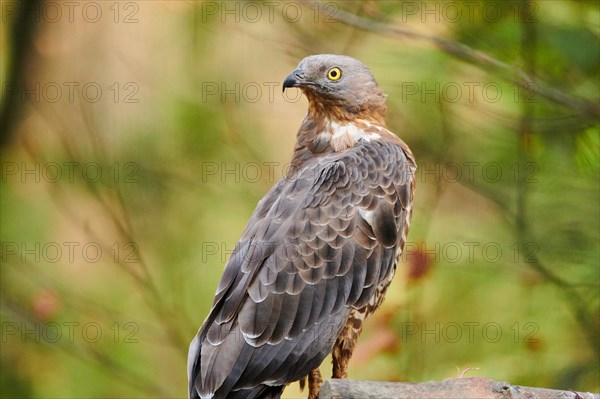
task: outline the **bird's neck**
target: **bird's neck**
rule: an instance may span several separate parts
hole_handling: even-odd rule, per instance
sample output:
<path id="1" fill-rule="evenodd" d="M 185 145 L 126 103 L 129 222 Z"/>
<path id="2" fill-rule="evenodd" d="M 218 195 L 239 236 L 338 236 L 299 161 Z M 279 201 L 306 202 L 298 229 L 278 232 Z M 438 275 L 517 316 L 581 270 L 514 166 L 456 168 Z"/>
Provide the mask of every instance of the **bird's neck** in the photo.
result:
<path id="1" fill-rule="evenodd" d="M 333 99 L 324 99 L 306 90 L 305 94 L 309 100 L 307 117 L 315 121 L 333 121 L 340 124 L 347 123 L 358 120 L 365 120 L 385 127 L 385 114 L 387 108 L 385 104 L 385 95 L 382 93 L 373 96 L 367 101 L 357 101 L 353 103 L 344 102 L 342 103 Z"/>
<path id="2" fill-rule="evenodd" d="M 357 145 L 361 141 L 379 140 L 386 136 L 391 134 L 385 127 L 383 120 L 378 118 L 356 118 L 352 120 L 338 118 L 336 114 L 314 114 L 309 107 L 309 112 L 302 122 L 297 135 L 297 139 L 288 175 L 292 175 L 302 168 L 306 163 L 312 159 L 334 153 L 338 153 L 346 151 Z"/>

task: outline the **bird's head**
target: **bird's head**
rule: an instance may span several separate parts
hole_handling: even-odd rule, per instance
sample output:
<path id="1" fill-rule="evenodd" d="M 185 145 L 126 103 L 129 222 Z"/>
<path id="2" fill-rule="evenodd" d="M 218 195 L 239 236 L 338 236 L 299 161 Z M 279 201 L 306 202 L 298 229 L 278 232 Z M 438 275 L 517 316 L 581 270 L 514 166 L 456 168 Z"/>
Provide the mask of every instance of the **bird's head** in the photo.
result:
<path id="1" fill-rule="evenodd" d="M 326 118 L 339 121 L 347 121 L 359 118 L 383 123 L 386 107 L 385 102 L 386 96 L 379 87 L 369 69 L 359 61 L 349 56 L 323 54 L 309 56 L 303 59 L 295 70 L 284 79 L 283 86 L 283 92 L 286 88 L 299 87 L 309 100 L 309 115 L 318 118 Z"/>

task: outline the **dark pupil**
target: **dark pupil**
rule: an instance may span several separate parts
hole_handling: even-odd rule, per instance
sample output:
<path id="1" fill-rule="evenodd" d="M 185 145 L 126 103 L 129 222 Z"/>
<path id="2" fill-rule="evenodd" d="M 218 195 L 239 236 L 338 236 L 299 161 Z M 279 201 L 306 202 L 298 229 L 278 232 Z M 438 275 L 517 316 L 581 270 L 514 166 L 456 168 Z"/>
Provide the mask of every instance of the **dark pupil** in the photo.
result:
<path id="1" fill-rule="evenodd" d="M 337 71 L 334 70 L 330 72 L 331 76 L 335 78 L 337 75 Z"/>

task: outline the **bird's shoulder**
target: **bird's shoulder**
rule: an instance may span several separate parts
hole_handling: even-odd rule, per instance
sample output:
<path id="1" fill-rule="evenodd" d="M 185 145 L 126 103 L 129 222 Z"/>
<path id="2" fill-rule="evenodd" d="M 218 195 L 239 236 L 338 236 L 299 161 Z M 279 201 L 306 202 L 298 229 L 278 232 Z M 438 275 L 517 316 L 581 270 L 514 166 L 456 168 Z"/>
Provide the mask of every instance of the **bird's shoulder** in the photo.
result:
<path id="1" fill-rule="evenodd" d="M 405 186 L 412 189 L 416 165 L 412 153 L 407 145 L 397 136 L 384 127 L 359 122 L 355 128 L 349 128 L 350 133 L 358 137 L 353 146 L 343 151 L 334 151 L 313 157 L 305 161 L 301 167 L 294 169 L 293 173 L 285 175 L 277 183 L 259 202 L 242 237 L 242 241 L 252 237 L 271 238 L 258 234 L 261 224 L 279 224 L 285 219 L 290 219 L 299 213 L 305 213 L 307 208 L 344 207 L 361 207 L 361 198 L 375 196 L 396 195 L 398 188 Z"/>

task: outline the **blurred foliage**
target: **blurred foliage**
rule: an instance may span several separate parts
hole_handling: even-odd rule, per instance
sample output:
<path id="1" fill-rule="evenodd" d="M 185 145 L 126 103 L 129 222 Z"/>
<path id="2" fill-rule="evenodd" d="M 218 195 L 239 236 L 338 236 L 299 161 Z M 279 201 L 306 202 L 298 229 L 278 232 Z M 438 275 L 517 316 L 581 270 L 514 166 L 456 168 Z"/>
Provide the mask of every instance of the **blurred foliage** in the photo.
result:
<path id="1" fill-rule="evenodd" d="M 41 11 L 27 50 L 26 89 L 40 84 L 37 97 L 13 82 L 10 68 L 18 43 L 8 34 L 17 22 L 14 2 L 2 1 L 1 72 L 4 108 L 15 86 L 19 109 L 9 143 L 2 148 L 1 215 L 2 264 L 0 270 L 2 340 L 0 397 L 185 397 L 187 345 L 208 312 L 223 266 L 258 201 L 285 171 L 306 105 L 306 99 L 280 94 L 281 80 L 308 54 L 330 52 L 354 55 L 370 67 L 388 96 L 388 126 L 411 146 L 419 164 L 413 223 L 402 264 L 382 309 L 367 322 L 349 373 L 355 379 L 422 381 L 477 374 L 521 385 L 599 391 L 600 322 L 599 225 L 599 124 L 600 12 L 597 1 L 463 1 L 441 2 L 344 1 L 315 3 L 197 2 L 102 2 L 102 17 L 93 23 L 76 7 L 71 22 L 66 8 L 59 20 Z M 536 82 L 529 91 L 519 87 L 517 75 L 509 77 L 418 39 L 355 28 L 347 15 L 465 45 L 527 73 Z M 93 82 L 103 90 L 98 102 L 87 101 L 82 87 Z M 561 103 L 542 95 L 537 87 L 550 87 L 568 99 Z M 44 86 L 55 82 L 63 91 L 58 102 Z M 287 398 L 301 396 L 296 383 L 286 391 Z M 77 82 L 72 102 L 68 96 L 67 82 Z M 458 18 L 451 7 L 463 11 Z"/>

